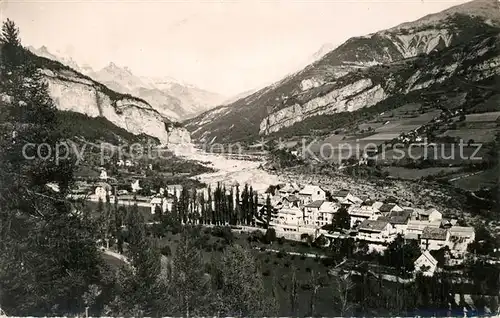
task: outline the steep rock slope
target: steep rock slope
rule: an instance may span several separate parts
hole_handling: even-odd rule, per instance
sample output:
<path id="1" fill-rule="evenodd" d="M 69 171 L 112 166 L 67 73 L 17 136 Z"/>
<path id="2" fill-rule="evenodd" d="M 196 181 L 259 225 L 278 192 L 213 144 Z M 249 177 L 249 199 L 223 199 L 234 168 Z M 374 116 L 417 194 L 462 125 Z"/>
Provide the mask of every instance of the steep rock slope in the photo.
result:
<path id="1" fill-rule="evenodd" d="M 277 83 L 224 107 L 220 107 L 194 118 L 186 123 L 194 138 L 201 140 L 233 141 L 256 138 L 259 134 L 263 135 L 278 131 L 312 116 L 355 110 L 360 108 L 372 106 L 401 91 L 409 91 L 423 88 L 427 84 L 420 82 L 422 78 L 437 76 L 442 69 L 453 68 L 469 71 L 458 66 L 463 63 L 457 54 L 447 59 L 440 59 L 439 54 L 455 47 L 470 50 L 472 46 L 465 45 L 473 41 L 479 41 L 477 36 L 497 34 L 498 30 L 496 26 L 500 24 L 500 13 L 497 1 L 488 1 L 475 1 L 427 16 L 419 20 L 365 36 L 352 38 L 311 65 Z M 424 58 L 429 53 L 436 59 L 435 69 L 420 70 L 420 75 L 409 60 Z M 467 60 L 471 63 L 479 62 L 475 60 Z M 461 76 L 466 74 L 452 73 Z"/>
<path id="2" fill-rule="evenodd" d="M 59 110 L 78 112 L 93 117 L 104 117 L 112 123 L 136 135 L 144 134 L 155 137 L 163 144 L 190 142 L 190 134 L 183 128 L 179 127 L 164 117 L 149 104 L 140 98 L 115 92 L 104 85 L 56 61 L 32 54 L 29 56 L 42 71 L 48 83 L 50 94 Z"/>

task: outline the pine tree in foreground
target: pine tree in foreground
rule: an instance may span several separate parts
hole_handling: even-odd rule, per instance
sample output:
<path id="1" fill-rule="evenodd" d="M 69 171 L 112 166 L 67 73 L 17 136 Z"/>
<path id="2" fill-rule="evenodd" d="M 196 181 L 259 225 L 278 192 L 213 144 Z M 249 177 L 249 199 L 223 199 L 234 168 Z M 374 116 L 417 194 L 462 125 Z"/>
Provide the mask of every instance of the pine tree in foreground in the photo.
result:
<path id="1" fill-rule="evenodd" d="M 84 312 L 83 296 L 92 284 L 100 284 L 102 279 L 100 269 L 102 262 L 96 244 L 97 234 L 90 218 L 83 217 L 64 199 L 73 180 L 73 161 L 71 157 L 57 162 L 47 155 L 55 153 L 55 145 L 60 139 L 56 117 L 56 109 L 48 93 L 48 88 L 36 66 L 30 62 L 29 53 L 20 44 L 18 28 L 8 19 L 2 26 L 0 64 L 0 93 L 9 97 L 9 102 L 3 102 L 1 119 L 0 152 L 0 244 L 0 305 L 10 315 L 26 316 L 41 315 L 61 315 Z M 48 145 L 38 155 L 35 147 L 28 147 L 23 155 L 22 147 L 28 143 L 39 145 L 43 143 Z M 59 191 L 52 191 L 47 186 L 50 182 L 59 185 Z"/>

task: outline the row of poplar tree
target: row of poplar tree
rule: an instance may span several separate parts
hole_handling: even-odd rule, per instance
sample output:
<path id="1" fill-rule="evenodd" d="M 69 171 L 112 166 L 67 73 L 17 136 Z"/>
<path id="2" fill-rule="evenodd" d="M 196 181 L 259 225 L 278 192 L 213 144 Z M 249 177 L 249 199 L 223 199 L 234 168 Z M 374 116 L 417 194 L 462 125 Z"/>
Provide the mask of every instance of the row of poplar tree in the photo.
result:
<path id="1" fill-rule="evenodd" d="M 240 196 L 240 191 L 239 186 L 233 187 L 228 191 L 225 187 L 219 183 L 213 191 L 209 185 L 207 191 L 207 197 L 202 193 L 197 193 L 196 189 L 183 188 L 178 198 L 174 195 L 171 211 L 162 211 L 158 208 L 155 212 L 169 214 L 174 218 L 183 224 L 239 225 L 256 226 L 256 217 L 263 217 L 272 216 L 272 209 L 269 196 L 263 208 L 259 203 L 257 193 L 253 190 L 252 186 L 245 184 Z"/>

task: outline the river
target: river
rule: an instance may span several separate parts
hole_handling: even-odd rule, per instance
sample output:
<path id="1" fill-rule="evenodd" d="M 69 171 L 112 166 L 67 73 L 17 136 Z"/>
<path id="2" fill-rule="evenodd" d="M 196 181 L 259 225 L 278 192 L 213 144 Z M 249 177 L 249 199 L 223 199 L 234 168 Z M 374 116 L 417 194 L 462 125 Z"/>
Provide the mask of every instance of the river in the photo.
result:
<path id="1" fill-rule="evenodd" d="M 219 181 L 227 185 L 236 184 L 243 185 L 246 183 L 252 186 L 254 190 L 260 193 L 265 191 L 269 185 L 280 183 L 280 178 L 276 175 L 271 174 L 258 167 L 265 161 L 250 161 L 238 159 L 230 159 L 220 154 L 208 153 L 189 145 L 176 146 L 171 148 L 177 156 L 192 160 L 199 161 L 216 170 L 215 172 L 202 174 L 195 177 L 199 180 L 214 187 Z"/>

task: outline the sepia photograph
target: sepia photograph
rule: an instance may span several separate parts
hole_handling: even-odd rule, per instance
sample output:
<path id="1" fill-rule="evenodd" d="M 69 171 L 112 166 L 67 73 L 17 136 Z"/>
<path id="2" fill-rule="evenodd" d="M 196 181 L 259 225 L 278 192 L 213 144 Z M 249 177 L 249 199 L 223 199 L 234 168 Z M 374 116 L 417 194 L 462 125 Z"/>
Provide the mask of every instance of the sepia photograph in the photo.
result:
<path id="1" fill-rule="evenodd" d="M 0 318 L 26 317 L 500 317 L 500 0 L 0 0 Z"/>

